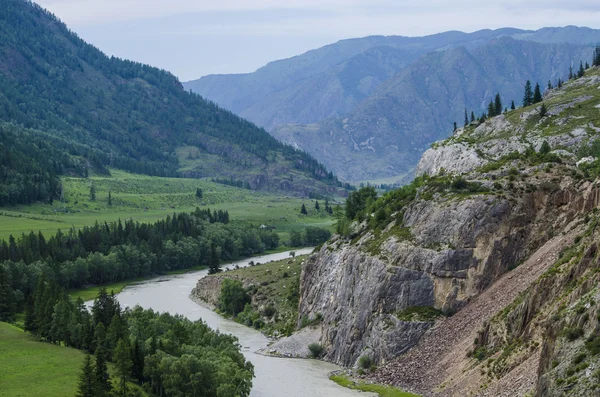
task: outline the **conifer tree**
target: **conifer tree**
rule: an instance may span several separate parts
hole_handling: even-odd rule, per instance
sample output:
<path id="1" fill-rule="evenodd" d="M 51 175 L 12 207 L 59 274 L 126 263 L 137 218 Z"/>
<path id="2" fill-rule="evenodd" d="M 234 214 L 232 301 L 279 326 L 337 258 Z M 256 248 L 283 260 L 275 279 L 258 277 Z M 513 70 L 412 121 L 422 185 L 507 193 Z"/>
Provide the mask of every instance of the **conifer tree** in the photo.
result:
<path id="1" fill-rule="evenodd" d="M 523 101 L 523 107 L 527 107 L 533 103 L 533 93 L 531 83 L 528 79 L 525 86 Z"/>
<path id="2" fill-rule="evenodd" d="M 471 123 L 475 121 L 476 120 L 475 115 L 473 110 L 471 113 L 470 121 Z"/>
<path id="3" fill-rule="evenodd" d="M 489 104 L 488 103 L 488 108 L 487 117 L 490 118 L 494 117 L 496 115 L 496 111 L 494 103 L 491 100 Z"/>
<path id="4" fill-rule="evenodd" d="M 468 113 L 467 115 L 467 110 L 465 107 L 464 114 L 464 127 L 465 127 L 469 124 Z"/>
<path id="5" fill-rule="evenodd" d="M 136 338 L 131 351 L 132 371 L 131 369 L 132 376 L 136 379 L 141 382 L 144 380 L 143 370 L 144 370 L 145 361 L 144 352 L 139 338 Z"/>
<path id="6" fill-rule="evenodd" d="M 88 353 L 85 357 L 83 365 L 81 374 L 79 376 L 78 389 L 76 397 L 96 397 L 98 393 L 96 392 L 95 383 L 94 371 L 94 367 L 92 363 L 91 355 Z"/>
<path id="7" fill-rule="evenodd" d="M 209 274 L 215 274 L 221 271 L 220 266 L 220 260 L 218 252 L 215 244 L 211 242 L 210 252 L 209 263 Z"/>
<path id="8" fill-rule="evenodd" d="M 585 71 L 582 60 L 581 62 L 580 60 L 580 65 L 577 76 L 580 78 L 584 76 L 585 72 Z"/>
<path id="9" fill-rule="evenodd" d="M 301 209 L 301 214 L 306 215 L 307 215 L 307 210 L 304 204 L 302 204 Z"/>
<path id="10" fill-rule="evenodd" d="M 557 88 L 562 88 L 563 84 L 562 80 L 559 78 L 557 84 Z"/>
<path id="11" fill-rule="evenodd" d="M 119 376 L 119 389 L 117 395 L 120 397 L 126 397 L 128 393 L 127 392 L 127 382 L 130 378 L 130 373 L 132 368 L 131 355 L 130 357 L 129 347 L 122 338 L 120 339 L 114 351 L 114 361 L 117 372 Z"/>
<path id="12" fill-rule="evenodd" d="M 550 80 L 549 79 L 548 84 L 547 88 L 550 90 L 553 89 L 553 86 Z"/>
<path id="13" fill-rule="evenodd" d="M 546 115 L 547 111 L 547 109 L 545 105 L 545 103 L 542 103 L 539 114 L 540 114 L 541 119 L 542 118 Z"/>
<path id="14" fill-rule="evenodd" d="M 111 191 L 109 191 L 108 198 L 108 205 L 111 206 L 112 206 L 112 200 Z"/>
<path id="15" fill-rule="evenodd" d="M 516 108 L 514 100 L 511 101 L 511 105 L 510 109 L 512 110 L 515 110 Z"/>
<path id="16" fill-rule="evenodd" d="M 111 397 L 112 385 L 110 381 L 110 377 L 108 372 L 106 354 L 105 350 L 99 349 L 96 353 L 95 367 L 94 372 L 94 387 L 96 392 L 95 397 Z"/>
<path id="17" fill-rule="evenodd" d="M 318 212 L 320 210 L 320 206 L 318 200 L 316 200 L 315 203 L 315 208 Z"/>
<path id="18" fill-rule="evenodd" d="M 90 188 L 90 191 L 89 196 L 91 201 L 95 201 L 96 199 L 96 189 L 93 183 Z"/>
<path id="19" fill-rule="evenodd" d="M 569 68 L 569 74 L 568 79 L 571 80 L 574 78 L 573 69 L 572 64 Z"/>
<path id="20" fill-rule="evenodd" d="M 542 101 L 542 97 L 541 90 L 539 84 L 536 83 L 535 89 L 534 90 L 533 99 L 532 103 L 534 104 L 538 103 Z"/>
<path id="21" fill-rule="evenodd" d="M 457 124 L 457 122 L 454 122 L 453 125 L 453 130 L 454 132 L 458 129 Z"/>
<path id="22" fill-rule="evenodd" d="M 600 66 L 600 45 L 597 45 L 594 52 L 593 62 L 593 66 Z"/>
<path id="23" fill-rule="evenodd" d="M 494 102 L 495 110 L 495 115 L 499 115 L 502 114 L 503 105 L 501 99 L 500 95 L 501 94 L 497 93 L 495 99 L 495 104 Z"/>

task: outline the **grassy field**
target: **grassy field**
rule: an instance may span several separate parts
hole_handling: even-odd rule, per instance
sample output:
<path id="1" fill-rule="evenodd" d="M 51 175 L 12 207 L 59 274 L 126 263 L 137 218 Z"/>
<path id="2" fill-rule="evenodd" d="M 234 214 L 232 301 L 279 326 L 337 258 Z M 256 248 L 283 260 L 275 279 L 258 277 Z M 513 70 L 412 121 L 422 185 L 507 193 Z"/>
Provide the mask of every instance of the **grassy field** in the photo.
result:
<path id="1" fill-rule="evenodd" d="M 329 378 L 341 386 L 351 389 L 355 390 L 359 390 L 365 392 L 370 392 L 377 393 L 381 397 L 419 397 L 416 395 L 411 393 L 405 392 L 399 389 L 390 386 L 386 386 L 374 384 L 370 384 L 362 382 L 355 382 L 351 380 L 344 376 L 334 375 Z"/>
<path id="2" fill-rule="evenodd" d="M 317 212 L 311 200 L 280 196 L 217 184 L 205 179 L 186 179 L 153 177 L 131 174 L 116 170 L 111 170 L 111 176 L 93 176 L 88 179 L 67 177 L 62 179 L 64 200 L 48 204 L 38 204 L 0 209 L 0 239 L 7 239 L 11 234 L 16 236 L 21 234 L 39 230 L 48 235 L 53 234 L 59 229 L 78 228 L 98 222 L 132 218 L 140 222 L 151 222 L 165 217 L 175 212 L 191 211 L 197 207 L 228 210 L 232 219 L 243 219 L 257 223 L 275 226 L 283 239 L 287 240 L 290 231 L 294 229 L 302 229 L 307 226 L 332 227 L 334 220 L 323 211 Z M 304 202 L 309 212 L 308 216 L 300 215 L 300 207 Z M 92 183 L 96 190 L 96 200 L 92 201 L 89 196 Z M 203 190 L 203 198 L 199 201 L 195 195 L 197 187 Z M 112 197 L 112 205 L 107 204 L 109 191 Z"/>
<path id="3" fill-rule="evenodd" d="M 85 354 L 79 350 L 47 343 L 40 342 L 34 337 L 13 325 L 0 322 L 0 397 L 55 397 L 74 396 L 77 390 L 78 378 Z M 134 388 L 139 389 L 139 385 L 129 385 Z M 109 371 L 112 376 L 113 368 L 109 367 Z"/>

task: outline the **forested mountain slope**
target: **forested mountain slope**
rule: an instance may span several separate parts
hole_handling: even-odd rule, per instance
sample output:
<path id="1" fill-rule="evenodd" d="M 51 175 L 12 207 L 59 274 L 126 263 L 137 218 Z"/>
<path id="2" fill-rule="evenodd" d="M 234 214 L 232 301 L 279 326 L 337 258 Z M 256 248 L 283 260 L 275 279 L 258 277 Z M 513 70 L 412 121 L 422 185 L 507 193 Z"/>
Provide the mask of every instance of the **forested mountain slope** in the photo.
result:
<path id="1" fill-rule="evenodd" d="M 142 64 L 107 56 L 82 40 L 51 14 L 33 3 L 23 0 L 10 0 L 0 3 L 0 120 L 3 140 L 0 150 L 14 152 L 13 161 L 2 156 L 0 172 L 0 204 L 19 202 L 24 203 L 56 196 L 55 174 L 67 172 L 83 176 L 87 171 L 106 172 L 106 167 L 116 167 L 135 172 L 153 175 L 215 176 L 243 180 L 256 189 L 288 190 L 303 193 L 313 190 L 333 190 L 337 183 L 336 178 L 308 155 L 281 144 L 263 130 L 233 114 L 197 96 L 185 92 L 178 80 L 168 72 Z M 37 159 L 36 150 L 44 150 L 49 156 L 45 159 Z"/>
<path id="2" fill-rule="evenodd" d="M 595 66 L 567 82 L 562 88 L 547 90 L 540 102 L 458 128 L 451 138 L 437 143 L 421 157 L 416 178 L 411 184 L 377 198 L 374 188 L 367 187 L 349 195 L 345 217 L 338 225 L 338 234 L 305 262 L 301 276 L 298 325 L 319 318 L 322 343 L 328 360 L 349 366 L 372 361 L 380 367 L 370 374 L 372 378 L 426 396 L 588 396 L 596 394 L 600 372 L 600 345 L 598 233 L 598 207 L 600 200 L 600 51 L 598 47 Z"/>
<path id="3" fill-rule="evenodd" d="M 432 142 L 447 137 L 452 131 L 454 121 L 463 126 L 465 109 L 479 116 L 496 94 L 500 93 L 505 107 L 510 107 L 512 99 L 520 106 L 523 85 L 526 80 L 538 82 L 545 88 L 549 80 L 556 84 L 558 78 L 566 79 L 571 64 L 577 70 L 580 60 L 591 60 L 592 47 L 567 44 L 543 44 L 503 37 L 472 50 L 461 47 L 429 53 L 383 84 L 344 118 L 332 118 L 313 124 L 280 126 L 271 133 L 282 141 L 293 144 L 312 154 L 345 181 L 360 181 L 387 178 L 392 181 L 407 180 L 422 154 Z"/>

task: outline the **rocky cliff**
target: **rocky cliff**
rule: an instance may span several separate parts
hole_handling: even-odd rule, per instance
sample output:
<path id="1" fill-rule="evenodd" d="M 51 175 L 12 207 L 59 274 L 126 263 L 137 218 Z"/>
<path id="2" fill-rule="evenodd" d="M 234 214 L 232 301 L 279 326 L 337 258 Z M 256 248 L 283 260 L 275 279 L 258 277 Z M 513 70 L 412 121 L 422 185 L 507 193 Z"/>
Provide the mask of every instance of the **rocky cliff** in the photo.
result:
<path id="1" fill-rule="evenodd" d="M 544 94 L 545 115 L 540 104 L 512 111 L 482 123 L 474 123 L 426 151 L 418 167 L 419 176 L 411 186 L 387 194 L 371 204 L 347 228 L 308 259 L 302 271 L 299 317 L 322 318 L 322 343 L 327 348 L 326 359 L 349 366 L 367 354 L 381 367 L 373 376 L 381 382 L 397 384 L 422 394 L 465 395 L 592 395 L 600 343 L 597 309 L 596 210 L 600 194 L 596 179 L 600 174 L 600 127 L 600 70 L 592 67 L 585 76 Z"/>

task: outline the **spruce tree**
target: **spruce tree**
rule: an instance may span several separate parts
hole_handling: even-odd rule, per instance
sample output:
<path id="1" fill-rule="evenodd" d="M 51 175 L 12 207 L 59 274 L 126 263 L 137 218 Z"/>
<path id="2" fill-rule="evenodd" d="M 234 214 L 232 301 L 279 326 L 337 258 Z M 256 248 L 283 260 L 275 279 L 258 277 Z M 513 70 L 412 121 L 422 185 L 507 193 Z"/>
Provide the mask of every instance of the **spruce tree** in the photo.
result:
<path id="1" fill-rule="evenodd" d="M 487 117 L 490 118 L 494 117 L 496 115 L 496 111 L 494 103 L 491 100 L 489 104 L 488 103 L 488 108 Z"/>
<path id="2" fill-rule="evenodd" d="M 132 368 L 131 372 L 133 377 L 137 380 L 141 382 L 144 380 L 143 370 L 144 370 L 145 361 L 144 352 L 139 338 L 136 338 L 131 351 L 131 356 Z"/>
<path id="3" fill-rule="evenodd" d="M 300 213 L 304 215 L 307 215 L 307 210 L 304 204 L 302 204 Z"/>
<path id="4" fill-rule="evenodd" d="M 497 93 L 495 99 L 495 104 L 494 102 L 495 110 L 495 115 L 499 115 L 502 114 L 503 105 L 501 99 L 500 95 L 501 94 Z"/>
<path id="5" fill-rule="evenodd" d="M 320 210 L 320 206 L 318 200 L 316 200 L 315 203 L 315 208 L 318 212 Z"/>
<path id="6" fill-rule="evenodd" d="M 547 85 L 548 90 L 554 89 L 553 88 L 551 81 L 549 79 L 548 83 L 548 87 Z"/>
<path id="7" fill-rule="evenodd" d="M 534 91 L 532 104 L 536 104 L 542 101 L 542 97 L 541 90 L 539 84 L 536 83 L 536 84 Z"/>
<path id="8" fill-rule="evenodd" d="M 96 353 L 95 367 L 94 372 L 94 387 L 96 392 L 95 397 L 111 397 L 112 386 L 109 375 L 107 366 L 106 351 L 102 349 L 98 349 Z"/>
<path id="9" fill-rule="evenodd" d="M 593 66 L 600 66 L 600 45 L 597 45 L 594 52 L 593 62 Z"/>
<path id="10" fill-rule="evenodd" d="M 569 74 L 568 79 L 571 80 L 574 78 L 573 69 L 572 64 L 569 68 Z"/>
<path id="11" fill-rule="evenodd" d="M 472 123 L 476 120 L 475 115 L 473 110 L 471 113 L 470 122 Z"/>
<path id="12" fill-rule="evenodd" d="M 542 103 L 539 114 L 540 114 L 540 118 L 542 118 L 546 115 L 547 111 L 547 109 L 545 105 L 545 103 Z"/>
<path id="13" fill-rule="evenodd" d="M 209 274 L 215 274 L 221 271 L 220 266 L 220 260 L 218 252 L 215 244 L 211 242 L 210 250 L 209 265 L 208 264 L 209 270 Z"/>
<path id="14" fill-rule="evenodd" d="M 130 357 L 129 347 L 122 338 L 120 339 L 114 351 L 114 361 L 117 372 L 119 376 L 119 389 L 117 395 L 120 397 L 126 397 L 128 393 L 127 392 L 127 382 L 130 378 L 130 375 L 132 367 L 131 356 Z"/>
<path id="15" fill-rule="evenodd" d="M 93 183 L 90 188 L 90 191 L 89 196 L 91 201 L 95 201 L 96 199 L 96 189 Z"/>
<path id="16" fill-rule="evenodd" d="M 111 206 L 112 206 L 112 200 L 111 191 L 109 191 L 108 198 L 108 205 Z"/>
<path id="17" fill-rule="evenodd" d="M 515 110 L 516 108 L 514 100 L 511 101 L 511 105 L 510 109 L 512 110 Z"/>
<path id="18" fill-rule="evenodd" d="M 458 129 L 457 124 L 457 122 L 454 122 L 453 125 L 453 130 L 454 132 Z"/>
<path id="19" fill-rule="evenodd" d="M 531 83 L 528 79 L 525 86 L 523 101 L 523 107 L 527 107 L 533 103 L 533 93 Z"/>
<path id="20" fill-rule="evenodd" d="M 467 110 L 465 107 L 464 114 L 464 127 L 465 127 L 469 124 L 469 120 Z"/>
<path id="21" fill-rule="evenodd" d="M 81 374 L 79 376 L 78 389 L 76 397 L 95 397 L 97 396 L 94 372 L 94 367 L 92 363 L 91 355 L 88 353 L 85 357 L 83 365 Z"/>
<path id="22" fill-rule="evenodd" d="M 562 80 L 559 78 L 557 84 L 557 88 L 562 88 L 563 84 Z"/>
<path id="23" fill-rule="evenodd" d="M 581 62 L 580 60 L 580 66 L 578 72 L 578 78 L 584 77 L 585 71 L 582 60 Z"/>

